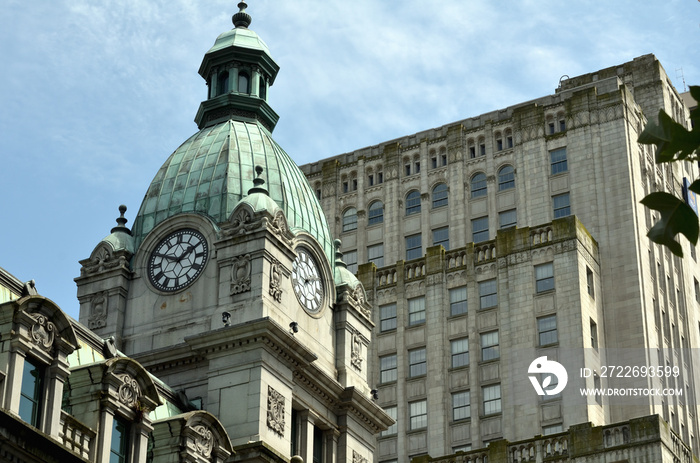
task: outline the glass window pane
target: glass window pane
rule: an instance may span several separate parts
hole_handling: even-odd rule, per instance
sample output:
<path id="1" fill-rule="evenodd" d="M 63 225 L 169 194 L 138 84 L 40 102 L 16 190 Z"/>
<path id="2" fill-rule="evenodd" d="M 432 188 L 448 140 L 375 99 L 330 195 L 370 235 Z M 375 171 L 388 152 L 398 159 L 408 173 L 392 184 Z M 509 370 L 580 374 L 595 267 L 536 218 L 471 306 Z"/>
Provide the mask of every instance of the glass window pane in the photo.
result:
<path id="1" fill-rule="evenodd" d="M 368 262 L 372 262 L 379 268 L 383 267 L 383 244 L 378 244 L 376 245 L 368 246 Z"/>
<path id="2" fill-rule="evenodd" d="M 497 284 L 495 279 L 484 281 L 479 283 L 480 303 L 480 309 L 483 309 L 497 306 L 498 301 L 497 298 Z"/>
<path id="3" fill-rule="evenodd" d="M 380 383 L 392 382 L 397 380 L 397 358 L 396 354 L 380 357 Z"/>
<path id="4" fill-rule="evenodd" d="M 570 215 L 570 208 L 569 193 L 565 193 L 557 196 L 553 196 L 553 202 L 554 218 L 558 218 L 563 217 Z"/>
<path id="5" fill-rule="evenodd" d="M 465 285 L 464 287 L 454 288 L 449 290 L 450 304 L 450 314 L 454 316 L 467 313 L 468 306 L 467 301 L 467 289 Z"/>
<path id="6" fill-rule="evenodd" d="M 426 348 L 420 348 L 409 351 L 409 377 L 412 377 L 424 375 L 427 373 L 426 355 Z"/>
<path id="7" fill-rule="evenodd" d="M 472 222 L 472 239 L 474 243 L 485 241 L 489 239 L 488 221 L 488 217 L 481 217 L 483 218 L 473 219 Z"/>
<path id="8" fill-rule="evenodd" d="M 19 413 L 20 418 L 27 423 L 35 427 L 39 427 L 40 412 L 43 387 L 43 370 L 25 358 L 24 364 L 20 394 Z"/>
<path id="9" fill-rule="evenodd" d="M 516 226 L 517 224 L 517 212 L 515 208 L 511 210 L 505 211 L 499 213 L 499 228 L 503 229 Z"/>
<path id="10" fill-rule="evenodd" d="M 421 234 L 416 234 L 414 235 L 408 236 L 405 238 L 406 244 L 406 260 L 410 260 L 422 257 L 423 256 L 422 247 L 422 238 Z"/>
<path id="11" fill-rule="evenodd" d="M 406 198 L 406 215 L 410 215 L 420 213 L 421 209 L 421 199 L 419 191 L 414 190 L 409 193 Z"/>
<path id="12" fill-rule="evenodd" d="M 471 182 L 471 198 L 475 198 L 482 197 L 487 195 L 487 176 L 483 173 L 478 173 L 472 177 Z"/>
<path id="13" fill-rule="evenodd" d="M 551 170 L 551 174 L 554 175 L 568 170 L 567 161 L 566 148 L 559 148 L 561 149 L 554 150 L 550 152 Z"/>
<path id="14" fill-rule="evenodd" d="M 454 393 L 452 396 L 453 416 L 453 420 L 456 421 L 465 419 L 469 419 L 471 417 L 470 408 L 470 395 L 469 391 Z"/>
<path id="15" fill-rule="evenodd" d="M 498 179 L 499 191 L 510 189 L 515 187 L 514 178 L 514 168 L 509 165 L 500 169 L 498 175 Z"/>
<path id="16" fill-rule="evenodd" d="M 110 452 L 110 463 L 124 463 L 127 461 L 129 441 L 129 427 L 125 422 L 118 418 L 114 418 L 113 423 Z"/>
<path id="17" fill-rule="evenodd" d="M 355 230 L 357 227 L 357 212 L 355 208 L 348 208 L 343 215 L 343 229 L 342 227 L 343 232 L 348 231 Z"/>
<path id="18" fill-rule="evenodd" d="M 444 250 L 449 250 L 449 227 L 442 227 L 437 229 L 433 230 L 433 245 L 441 245 L 446 249 Z"/>
<path id="19" fill-rule="evenodd" d="M 358 268 L 357 257 L 357 250 L 352 250 L 350 251 L 346 251 L 343 255 L 343 260 L 346 265 L 348 270 L 354 274 L 357 273 Z"/>
<path id="20" fill-rule="evenodd" d="M 451 367 L 456 368 L 469 365 L 469 351 L 468 338 L 460 338 L 462 339 L 452 340 L 451 343 Z"/>
<path id="21" fill-rule="evenodd" d="M 433 190 L 433 200 L 432 207 L 435 208 L 445 206 L 448 204 L 448 189 L 446 184 L 441 183 L 436 186 Z"/>
<path id="22" fill-rule="evenodd" d="M 397 325 L 397 321 L 396 304 L 383 305 L 379 307 L 380 311 L 380 332 L 388 331 L 396 329 Z"/>
<path id="23" fill-rule="evenodd" d="M 369 206 L 368 219 L 368 225 L 378 224 L 383 222 L 383 212 L 384 210 L 382 201 L 375 201 Z"/>
<path id="24" fill-rule="evenodd" d="M 485 333 L 481 334 L 481 339 L 482 361 L 486 361 L 496 359 L 500 357 L 499 344 L 498 331 L 492 331 L 494 332 Z"/>
<path id="25" fill-rule="evenodd" d="M 425 297 L 417 297 L 419 298 L 408 299 L 409 326 L 424 323 L 425 321 Z"/>

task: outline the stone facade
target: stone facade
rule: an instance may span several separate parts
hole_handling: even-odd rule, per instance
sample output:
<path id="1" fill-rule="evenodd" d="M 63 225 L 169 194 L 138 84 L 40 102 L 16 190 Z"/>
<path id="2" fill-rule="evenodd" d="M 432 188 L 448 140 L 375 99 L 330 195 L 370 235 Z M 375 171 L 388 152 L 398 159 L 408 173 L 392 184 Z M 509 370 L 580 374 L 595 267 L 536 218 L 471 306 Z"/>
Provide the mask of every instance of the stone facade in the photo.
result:
<path id="1" fill-rule="evenodd" d="M 587 421 L 598 427 L 656 413 L 663 417 L 684 442 L 698 452 L 697 359 L 691 358 L 689 347 L 700 345 L 698 326 L 698 268 L 695 248 L 681 237 L 685 256 L 681 260 L 648 240 L 646 234 L 658 217 L 638 202 L 651 191 L 668 191 L 680 196 L 683 178 L 698 178 L 698 167 L 687 162 L 657 167 L 652 148 L 635 142 L 645 123 L 662 109 L 687 125 L 688 112 L 655 56 L 645 55 L 627 63 L 563 81 L 552 95 L 302 166 L 342 247 L 346 261 L 364 284 L 370 301 L 375 305 L 370 382 L 378 390 L 379 402 L 398 423 L 379 437 L 376 461 L 407 461 L 410 456 L 448 454 L 457 449 L 479 448 L 496 439 L 520 440 Z M 684 397 L 648 398 L 622 405 L 614 399 L 585 403 L 570 384 L 560 397 L 542 402 L 526 379 L 528 362 L 544 354 L 566 365 L 571 374 L 581 366 L 599 372 L 604 365 L 624 364 L 623 349 L 633 349 L 639 362 L 680 368 L 681 374 L 665 383 L 649 378 L 644 387 L 674 387 L 685 391 Z M 451 356 L 469 351 L 468 367 L 451 368 Z M 601 377 L 601 387 L 622 387 L 622 380 Z M 485 347 L 492 357 L 496 342 L 501 353 L 496 360 L 482 361 Z M 500 411 L 486 414 L 493 406 L 494 393 L 500 395 Z M 592 378 L 575 378 L 579 385 L 599 386 Z M 548 336 L 556 341 L 546 347 L 540 344 Z M 577 217 L 565 226 L 559 217 Z"/>

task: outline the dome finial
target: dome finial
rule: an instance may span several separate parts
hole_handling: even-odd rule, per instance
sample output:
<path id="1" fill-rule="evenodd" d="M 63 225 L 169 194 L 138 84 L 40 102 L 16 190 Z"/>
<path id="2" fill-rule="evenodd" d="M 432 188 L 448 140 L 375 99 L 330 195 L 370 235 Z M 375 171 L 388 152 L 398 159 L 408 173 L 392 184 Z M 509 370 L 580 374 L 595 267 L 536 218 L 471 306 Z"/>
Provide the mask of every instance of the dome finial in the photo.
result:
<path id="1" fill-rule="evenodd" d="M 343 268 L 347 268 L 347 264 L 342 260 L 343 252 L 342 254 L 341 249 L 342 243 L 340 239 L 335 239 L 333 243 L 334 244 L 335 252 L 335 262 L 336 266 L 342 266 Z"/>
<path id="2" fill-rule="evenodd" d="M 124 204 L 119 206 L 120 216 L 116 220 L 118 225 L 110 230 L 112 234 L 118 231 L 124 232 L 131 235 L 131 231 L 125 226 L 128 221 L 124 216 L 125 211 L 126 212 L 127 208 Z"/>
<path id="3" fill-rule="evenodd" d="M 233 23 L 236 28 L 248 28 L 252 21 L 252 17 L 245 11 L 248 5 L 242 0 L 238 5 L 240 11 L 233 15 L 232 19 Z"/>
<path id="4" fill-rule="evenodd" d="M 255 193 L 263 193 L 269 196 L 269 192 L 264 186 L 265 182 L 262 178 L 262 174 L 264 170 L 262 166 L 258 165 L 255 168 L 257 175 L 253 182 L 254 186 L 248 192 L 249 195 Z"/>

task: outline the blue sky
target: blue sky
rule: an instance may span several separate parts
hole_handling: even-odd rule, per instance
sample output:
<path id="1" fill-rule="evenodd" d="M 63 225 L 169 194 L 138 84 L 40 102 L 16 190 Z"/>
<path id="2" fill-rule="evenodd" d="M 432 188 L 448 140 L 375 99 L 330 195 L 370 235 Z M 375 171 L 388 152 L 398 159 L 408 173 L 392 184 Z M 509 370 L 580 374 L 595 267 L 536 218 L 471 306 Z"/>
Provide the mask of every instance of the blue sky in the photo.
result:
<path id="1" fill-rule="evenodd" d="M 152 0 L 6 0 L 0 12 L 0 186 L 0 265 L 23 281 L 35 279 L 39 293 L 56 301 L 68 314 L 78 318 L 78 304 L 73 279 L 79 275 L 79 260 L 86 258 L 115 224 L 119 204 L 126 204 L 130 226 L 151 180 L 167 157 L 197 129 L 192 119 L 207 90 L 197 71 L 203 56 L 220 33 L 233 27 L 229 18 L 237 11 L 234 1 Z M 700 2 L 695 0 L 589 1 L 442 0 L 438 2 L 371 0 L 249 0 L 252 27 L 268 45 L 281 70 L 269 94 L 271 105 L 281 117 L 273 137 L 300 165 L 553 93 L 562 75 L 574 76 L 619 64 L 649 52 L 657 55 L 677 89 L 683 87 L 680 68 L 688 85 L 700 84 L 699 44 Z"/>

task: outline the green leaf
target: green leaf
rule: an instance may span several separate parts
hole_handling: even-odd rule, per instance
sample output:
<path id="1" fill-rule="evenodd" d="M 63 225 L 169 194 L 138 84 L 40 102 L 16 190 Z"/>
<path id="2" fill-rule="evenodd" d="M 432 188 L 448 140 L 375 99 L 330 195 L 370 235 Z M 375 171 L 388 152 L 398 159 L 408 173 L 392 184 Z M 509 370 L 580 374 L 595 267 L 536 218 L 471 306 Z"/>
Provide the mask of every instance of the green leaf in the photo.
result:
<path id="1" fill-rule="evenodd" d="M 640 135 L 638 141 L 644 144 L 657 144 L 656 163 L 670 162 L 676 160 L 682 160 L 696 152 L 700 146 L 700 130 L 694 130 L 690 132 L 683 126 L 675 121 L 661 109 L 658 116 L 659 124 L 653 121 L 649 121 L 643 132 Z"/>
<path id="2" fill-rule="evenodd" d="M 652 227 L 647 236 L 654 242 L 666 246 L 676 255 L 683 257 L 682 247 L 675 237 L 678 233 L 682 233 L 693 245 L 697 242 L 700 229 L 698 222 L 698 217 L 690 207 L 677 197 L 668 193 L 662 192 L 656 192 L 648 195 L 642 199 L 641 203 L 651 209 L 658 210 L 661 214 L 661 219 Z"/>

